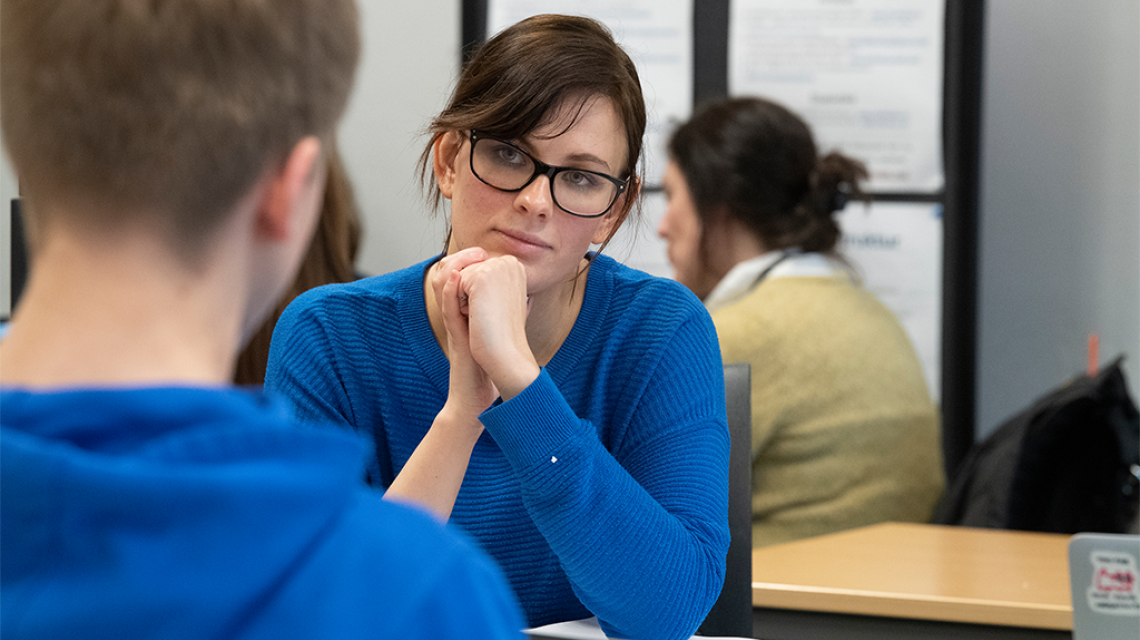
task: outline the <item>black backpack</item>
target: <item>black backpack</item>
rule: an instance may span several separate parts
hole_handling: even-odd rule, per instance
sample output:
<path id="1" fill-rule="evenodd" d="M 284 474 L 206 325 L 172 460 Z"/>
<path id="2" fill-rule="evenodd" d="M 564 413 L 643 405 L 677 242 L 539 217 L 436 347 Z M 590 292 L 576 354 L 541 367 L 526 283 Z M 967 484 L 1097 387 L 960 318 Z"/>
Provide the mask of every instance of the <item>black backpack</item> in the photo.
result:
<path id="1" fill-rule="evenodd" d="M 1129 395 L 1119 358 L 1094 376 L 1082 375 L 1044 395 L 1026 409 L 1013 416 L 971 449 L 934 512 L 933 523 L 1071 534 L 1082 532 L 1123 533 L 1135 530 L 1140 502 L 1140 414 Z"/>

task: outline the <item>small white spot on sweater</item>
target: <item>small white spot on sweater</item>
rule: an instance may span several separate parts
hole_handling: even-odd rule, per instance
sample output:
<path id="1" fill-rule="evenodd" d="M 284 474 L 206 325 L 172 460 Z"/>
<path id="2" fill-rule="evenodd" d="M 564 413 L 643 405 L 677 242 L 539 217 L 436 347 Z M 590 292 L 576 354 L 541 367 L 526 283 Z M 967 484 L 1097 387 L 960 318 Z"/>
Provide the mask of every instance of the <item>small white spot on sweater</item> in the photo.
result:
<path id="1" fill-rule="evenodd" d="M 550 460 L 552 464 L 558 462 L 558 458 L 556 456 L 552 456 Z"/>

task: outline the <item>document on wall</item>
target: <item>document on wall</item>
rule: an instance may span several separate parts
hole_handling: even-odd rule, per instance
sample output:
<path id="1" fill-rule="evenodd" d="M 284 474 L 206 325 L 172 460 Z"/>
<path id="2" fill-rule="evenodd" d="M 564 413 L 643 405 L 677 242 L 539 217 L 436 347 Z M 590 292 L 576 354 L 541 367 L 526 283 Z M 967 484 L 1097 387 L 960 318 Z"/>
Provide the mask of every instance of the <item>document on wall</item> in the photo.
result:
<path id="1" fill-rule="evenodd" d="M 843 234 L 839 250 L 853 265 L 863 281 L 863 285 L 894 313 L 908 334 L 919 356 L 932 397 L 937 401 L 940 395 L 943 231 L 941 204 L 876 202 L 872 204 L 852 202 L 836 217 Z"/>
<path id="2" fill-rule="evenodd" d="M 588 16 L 602 22 L 613 32 L 615 39 L 627 52 L 637 67 L 647 108 L 648 122 L 644 146 L 646 182 L 650 185 L 659 185 L 666 158 L 665 145 L 673 129 L 690 116 L 693 102 L 693 0 L 671 0 L 667 2 L 642 0 L 489 0 L 488 5 L 488 36 L 526 17 L 542 13 L 559 13 Z"/>
<path id="3" fill-rule="evenodd" d="M 933 0 L 731 0 L 729 38 L 729 90 L 732 95 L 759 95 L 780 102 L 803 117 L 812 127 L 821 152 L 836 150 L 865 161 L 871 174 L 868 191 L 936 193 L 944 186 L 941 133 L 943 90 L 944 2 Z"/>

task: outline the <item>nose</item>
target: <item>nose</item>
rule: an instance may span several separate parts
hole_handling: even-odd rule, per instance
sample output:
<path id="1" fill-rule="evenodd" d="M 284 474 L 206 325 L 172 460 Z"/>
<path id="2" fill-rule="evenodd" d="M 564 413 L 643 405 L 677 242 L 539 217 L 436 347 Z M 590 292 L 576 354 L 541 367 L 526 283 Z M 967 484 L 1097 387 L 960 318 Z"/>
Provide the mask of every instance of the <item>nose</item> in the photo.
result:
<path id="1" fill-rule="evenodd" d="M 531 183 L 518 192 L 515 201 L 516 207 L 522 211 L 542 216 L 550 215 L 554 206 L 552 196 L 550 178 L 545 175 L 538 175 Z"/>

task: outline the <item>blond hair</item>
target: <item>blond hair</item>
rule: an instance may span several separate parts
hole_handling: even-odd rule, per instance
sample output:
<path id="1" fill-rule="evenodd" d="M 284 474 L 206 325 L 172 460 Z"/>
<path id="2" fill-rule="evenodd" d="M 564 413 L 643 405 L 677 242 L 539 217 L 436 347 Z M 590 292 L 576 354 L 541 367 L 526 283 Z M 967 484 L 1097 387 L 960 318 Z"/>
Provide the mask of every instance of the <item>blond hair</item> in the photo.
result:
<path id="1" fill-rule="evenodd" d="M 307 135 L 330 137 L 346 105 L 359 55 L 357 12 L 353 0 L 4 0 L 0 7 L 0 105 L 5 142 L 28 202 L 55 200 L 90 204 L 58 214 L 88 225 L 115 225 L 143 211 L 163 217 L 152 221 L 190 245 L 200 244 L 272 163 L 279 162 L 296 142 Z"/>

